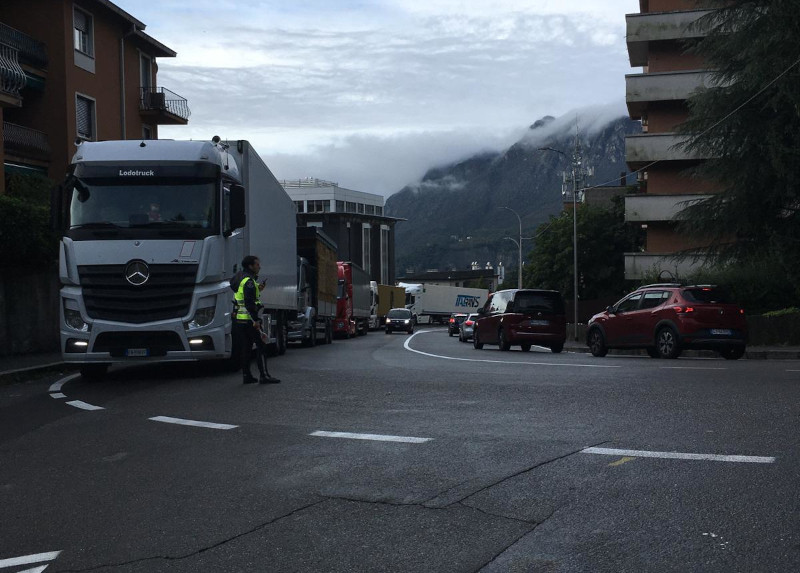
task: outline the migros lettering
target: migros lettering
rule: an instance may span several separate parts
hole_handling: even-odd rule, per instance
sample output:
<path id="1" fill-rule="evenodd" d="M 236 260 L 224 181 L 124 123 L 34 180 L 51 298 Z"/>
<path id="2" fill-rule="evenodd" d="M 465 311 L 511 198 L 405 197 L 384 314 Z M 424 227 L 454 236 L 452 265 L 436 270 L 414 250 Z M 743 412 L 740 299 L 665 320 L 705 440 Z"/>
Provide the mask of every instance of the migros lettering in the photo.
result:
<path id="1" fill-rule="evenodd" d="M 155 173 L 153 169 L 147 170 L 135 170 L 119 170 L 119 176 L 155 176 Z"/>

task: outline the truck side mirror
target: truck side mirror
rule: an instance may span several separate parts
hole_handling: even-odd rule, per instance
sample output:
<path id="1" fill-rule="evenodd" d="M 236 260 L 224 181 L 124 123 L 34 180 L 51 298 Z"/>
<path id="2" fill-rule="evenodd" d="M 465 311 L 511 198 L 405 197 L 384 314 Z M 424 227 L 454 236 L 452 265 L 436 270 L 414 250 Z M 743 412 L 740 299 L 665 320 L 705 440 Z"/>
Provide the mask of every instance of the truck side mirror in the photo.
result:
<path id="1" fill-rule="evenodd" d="M 230 188 L 231 229 L 240 229 L 245 227 L 246 223 L 245 188 L 241 185 L 237 184 L 233 184 Z"/>

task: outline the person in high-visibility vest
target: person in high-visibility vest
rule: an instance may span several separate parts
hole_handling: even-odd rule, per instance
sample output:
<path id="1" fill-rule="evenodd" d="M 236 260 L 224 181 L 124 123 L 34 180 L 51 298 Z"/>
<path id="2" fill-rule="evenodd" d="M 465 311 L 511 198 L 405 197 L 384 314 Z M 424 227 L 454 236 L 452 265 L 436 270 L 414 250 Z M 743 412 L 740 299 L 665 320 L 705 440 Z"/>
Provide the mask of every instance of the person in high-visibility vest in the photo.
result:
<path id="1" fill-rule="evenodd" d="M 241 344 L 241 362 L 244 384 L 259 382 L 263 384 L 280 382 L 280 380 L 271 376 L 268 372 L 266 346 L 261 337 L 261 325 L 258 315 L 258 311 L 261 306 L 260 297 L 260 291 L 265 287 L 266 279 L 261 283 L 256 282 L 260 271 L 260 261 L 256 256 L 248 255 L 242 261 L 242 272 L 236 275 L 231 286 L 236 286 L 234 323 L 239 335 L 238 339 Z M 250 371 L 252 348 L 255 343 L 257 351 L 257 362 L 260 376 L 257 380 Z"/>

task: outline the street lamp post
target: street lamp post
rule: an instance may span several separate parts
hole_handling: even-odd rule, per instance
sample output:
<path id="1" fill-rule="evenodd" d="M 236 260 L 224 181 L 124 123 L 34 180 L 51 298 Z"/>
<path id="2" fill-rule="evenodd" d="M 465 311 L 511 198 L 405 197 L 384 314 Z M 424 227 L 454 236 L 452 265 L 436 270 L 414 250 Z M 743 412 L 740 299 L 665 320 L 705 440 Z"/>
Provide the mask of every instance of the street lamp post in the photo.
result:
<path id="1" fill-rule="evenodd" d="M 521 218 L 518 213 L 514 210 L 510 208 L 506 207 L 501 207 L 501 208 L 512 212 L 518 218 L 519 226 L 519 242 L 510 237 L 506 237 L 514 242 L 518 247 L 518 288 L 521 289 L 522 287 L 522 230 Z"/>
<path id="2" fill-rule="evenodd" d="M 573 190 L 573 264 L 574 314 L 574 340 L 578 342 L 578 274 L 577 251 L 577 180 L 575 166 L 575 157 L 571 163 Z M 563 151 L 550 147 L 543 147 L 538 150 L 556 152 L 567 158 L 567 156 Z"/>

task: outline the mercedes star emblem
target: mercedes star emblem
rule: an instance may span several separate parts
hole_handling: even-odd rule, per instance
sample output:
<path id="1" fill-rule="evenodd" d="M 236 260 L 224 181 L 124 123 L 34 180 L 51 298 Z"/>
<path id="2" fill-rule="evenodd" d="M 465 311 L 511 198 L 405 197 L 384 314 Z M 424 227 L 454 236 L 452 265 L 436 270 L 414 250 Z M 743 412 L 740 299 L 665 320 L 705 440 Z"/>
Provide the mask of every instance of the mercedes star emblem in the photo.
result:
<path id="1" fill-rule="evenodd" d="M 146 283 L 150 276 L 150 270 L 148 266 L 144 261 L 138 260 L 133 260 L 128 263 L 125 269 L 125 278 L 131 285 L 140 286 Z"/>

